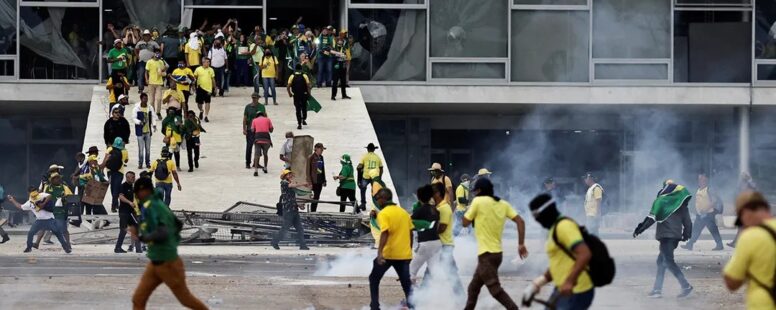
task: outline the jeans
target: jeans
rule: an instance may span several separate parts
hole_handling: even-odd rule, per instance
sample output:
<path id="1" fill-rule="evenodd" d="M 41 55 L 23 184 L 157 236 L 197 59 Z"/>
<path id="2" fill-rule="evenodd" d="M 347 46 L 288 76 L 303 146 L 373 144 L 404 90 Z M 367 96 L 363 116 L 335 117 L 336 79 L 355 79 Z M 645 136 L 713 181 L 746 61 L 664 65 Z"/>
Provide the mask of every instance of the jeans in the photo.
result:
<path id="1" fill-rule="evenodd" d="M 116 171 L 108 171 L 108 175 L 110 183 L 110 189 L 112 197 L 111 204 L 111 208 L 114 209 L 118 208 L 119 204 L 119 197 L 121 190 L 121 186 L 124 177 L 123 173 Z"/>
<path id="2" fill-rule="evenodd" d="M 127 233 L 127 229 L 130 225 L 132 226 L 136 226 L 134 222 L 131 225 L 132 219 L 132 215 L 128 213 L 119 213 L 119 233 L 117 241 L 114 249 L 121 249 L 123 245 Z M 138 253 L 142 252 L 142 246 L 140 241 L 131 240 L 131 243 L 135 248 Z"/>
<path id="3" fill-rule="evenodd" d="M 350 202 L 354 203 L 354 213 L 358 213 L 358 207 L 356 204 L 356 197 L 355 190 L 353 189 L 340 188 L 340 203 L 341 201 L 339 212 L 345 212 L 346 207 L 345 202 L 347 200 L 351 201 Z"/>
<path id="4" fill-rule="evenodd" d="M 677 279 L 682 288 L 688 288 L 690 285 L 683 274 L 681 270 L 674 260 L 674 251 L 680 241 L 679 239 L 659 239 L 660 245 L 659 247 L 660 251 L 656 262 L 657 266 L 657 271 L 656 278 L 654 283 L 653 290 L 658 291 L 662 290 L 665 272 L 667 268 Z"/>
<path id="5" fill-rule="evenodd" d="M 270 96 L 270 92 L 269 92 L 271 89 L 271 96 L 273 100 L 273 103 L 276 103 L 276 97 L 277 97 L 275 85 L 275 78 L 263 78 L 263 88 L 264 92 L 265 102 L 266 104 L 268 101 Z"/>
<path id="6" fill-rule="evenodd" d="M 313 200 L 317 201 L 321 198 L 320 197 L 323 187 L 323 183 L 317 184 L 313 183 L 312 186 L 313 196 Z M 317 210 L 318 203 L 316 202 L 312 202 L 310 206 L 310 212 L 316 212 Z"/>
<path id="7" fill-rule="evenodd" d="M 362 207 L 365 207 L 367 203 L 366 196 L 367 186 L 371 183 L 371 179 L 361 179 L 358 184 L 360 192 L 361 204 Z"/>
<path id="8" fill-rule="evenodd" d="M 307 94 L 295 94 L 293 97 L 296 117 L 298 125 L 302 125 L 302 123 L 306 121 L 307 115 Z"/>
<path id="9" fill-rule="evenodd" d="M 696 215 L 696 219 L 692 226 L 692 235 L 691 239 L 687 243 L 687 247 L 692 247 L 699 237 L 704 227 L 708 229 L 712 236 L 718 248 L 722 248 L 723 244 L 721 238 L 716 222 L 714 215 Z"/>
<path id="10" fill-rule="evenodd" d="M 324 82 L 327 87 L 331 87 L 332 74 L 333 58 L 331 57 L 321 55 L 318 60 L 317 86 L 321 87 Z"/>
<path id="11" fill-rule="evenodd" d="M 444 273 L 446 277 L 443 282 L 448 283 L 452 282 L 453 288 L 453 292 L 455 296 L 463 296 L 465 293 L 465 291 L 460 280 L 458 273 L 458 268 L 454 258 L 454 245 L 442 245 L 442 247 L 439 258 L 441 269 Z"/>
<path id="12" fill-rule="evenodd" d="M 224 92 L 223 84 L 225 84 L 225 72 L 226 66 L 223 66 L 219 68 L 213 67 L 215 74 L 215 79 L 216 83 L 215 85 L 219 90 L 218 94 L 222 96 L 223 96 Z"/>
<path id="13" fill-rule="evenodd" d="M 283 223 L 279 231 L 271 241 L 273 245 L 278 245 L 278 243 L 284 239 L 287 232 L 290 227 L 294 226 L 296 233 L 297 241 L 300 247 L 306 247 L 306 242 L 304 238 L 304 229 L 301 223 L 301 219 L 298 211 L 294 211 L 292 212 L 284 212 L 283 216 Z"/>
<path id="14" fill-rule="evenodd" d="M 184 264 L 179 257 L 172 261 L 162 262 L 149 262 L 132 297 L 133 310 L 146 309 L 147 301 L 155 289 L 162 283 L 166 284 L 181 304 L 187 308 L 200 310 L 209 308 L 204 304 L 191 293 L 186 285 Z"/>
<path id="15" fill-rule="evenodd" d="M 262 88 L 262 81 L 261 74 L 260 70 L 253 72 L 252 77 L 252 84 L 254 88 L 254 92 L 256 93 L 260 93 Z M 253 68 L 258 68 L 260 64 L 256 63 Z"/>
<path id="16" fill-rule="evenodd" d="M 248 168 L 251 164 L 252 156 L 252 152 L 254 145 L 255 140 L 253 132 L 249 130 L 246 134 L 246 142 L 245 159 L 245 163 Z"/>
<path id="17" fill-rule="evenodd" d="M 142 61 L 139 61 L 136 65 L 136 67 L 137 85 L 140 92 L 144 91 L 145 83 L 146 62 Z"/>
<path id="18" fill-rule="evenodd" d="M 595 289 L 591 289 L 585 292 L 581 293 L 572 294 L 571 296 L 559 296 L 559 291 L 558 293 L 557 287 L 553 292 L 550 299 L 557 298 L 555 305 L 555 310 L 582 310 L 590 308 L 594 298 L 595 293 Z"/>
<path id="19" fill-rule="evenodd" d="M 232 70 L 226 69 L 225 68 L 225 73 L 224 77 L 223 88 L 224 92 L 229 91 L 230 81 L 231 83 Z"/>
<path id="20" fill-rule="evenodd" d="M 504 308 L 512 310 L 518 309 L 518 307 L 510 297 L 504 290 L 500 284 L 498 276 L 498 269 L 502 262 L 503 257 L 503 253 L 491 253 L 487 252 L 478 256 L 478 263 L 472 279 L 469 285 L 467 295 L 466 310 L 474 310 L 476 305 L 479 294 L 483 285 L 487 287 L 490 293 Z"/>
<path id="21" fill-rule="evenodd" d="M 597 235 L 599 234 L 600 216 L 586 216 L 586 225 L 585 225 L 587 230 L 590 234 Z"/>
<path id="22" fill-rule="evenodd" d="M 464 211 L 460 211 L 456 210 L 455 212 L 454 210 L 454 215 L 453 232 L 454 236 L 458 236 L 464 229 L 468 229 L 463 227 L 462 223 L 463 221 L 463 217 L 465 213 Z"/>
<path id="23" fill-rule="evenodd" d="M 191 170 L 195 167 L 199 167 L 198 161 L 200 156 L 200 141 L 199 137 L 190 137 L 186 139 L 186 144 L 188 164 L 189 170 Z M 193 157 L 192 155 L 193 152 Z"/>
<path id="24" fill-rule="evenodd" d="M 32 225 L 27 235 L 27 240 L 26 244 L 28 249 L 33 247 L 33 238 L 39 231 L 44 230 L 48 230 L 52 232 L 57 238 L 61 245 L 66 251 L 70 249 L 70 246 L 64 238 L 62 232 L 54 219 L 49 219 L 45 220 L 36 220 Z"/>
<path id="25" fill-rule="evenodd" d="M 143 135 L 137 136 L 138 144 L 138 165 L 141 166 L 145 162 L 146 166 L 150 168 L 150 164 L 151 158 L 150 159 L 151 147 L 151 133 L 144 133 Z"/>
<path id="26" fill-rule="evenodd" d="M 405 295 L 405 299 L 409 307 L 410 297 L 412 290 L 412 284 L 410 276 L 410 260 L 394 260 L 386 259 L 383 265 L 378 264 L 376 258 L 373 262 L 372 270 L 369 276 L 370 296 L 370 309 L 375 310 L 380 309 L 379 296 L 379 285 L 384 275 L 390 267 L 393 267 L 398 276 Z"/>
<path id="27" fill-rule="evenodd" d="M 173 188 L 173 184 L 171 183 L 160 182 L 156 182 L 155 188 L 163 195 L 163 201 L 169 208 L 171 201 L 171 193 Z"/>
<path id="28" fill-rule="evenodd" d="M 236 62 L 235 82 L 235 86 L 247 86 L 251 85 L 251 78 L 249 65 L 250 59 L 237 59 Z"/>

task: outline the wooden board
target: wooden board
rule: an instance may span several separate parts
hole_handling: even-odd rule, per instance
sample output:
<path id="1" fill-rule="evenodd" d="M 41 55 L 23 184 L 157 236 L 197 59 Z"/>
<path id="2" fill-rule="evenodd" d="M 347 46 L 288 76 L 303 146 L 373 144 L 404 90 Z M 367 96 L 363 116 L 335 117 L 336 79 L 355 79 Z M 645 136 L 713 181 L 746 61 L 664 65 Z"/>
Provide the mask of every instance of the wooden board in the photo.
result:
<path id="1" fill-rule="evenodd" d="M 81 201 L 88 204 L 95 205 L 102 205 L 109 187 L 109 183 L 104 181 L 104 183 L 94 180 L 89 180 L 85 187 L 84 194 Z"/>
<path id="2" fill-rule="evenodd" d="M 308 175 L 309 166 L 308 161 L 309 156 L 312 154 L 314 145 L 314 137 L 307 135 L 300 136 L 294 136 L 293 145 L 291 156 L 291 170 L 295 176 L 295 183 L 301 183 L 305 184 L 310 182 Z"/>

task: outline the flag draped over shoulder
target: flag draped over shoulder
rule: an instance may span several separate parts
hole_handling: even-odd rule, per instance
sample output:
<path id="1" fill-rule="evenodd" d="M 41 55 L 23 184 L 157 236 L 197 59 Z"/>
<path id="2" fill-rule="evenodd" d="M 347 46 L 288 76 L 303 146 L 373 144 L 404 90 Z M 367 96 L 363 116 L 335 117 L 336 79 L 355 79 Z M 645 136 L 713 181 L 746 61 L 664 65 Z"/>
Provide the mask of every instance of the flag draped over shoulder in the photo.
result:
<path id="1" fill-rule="evenodd" d="M 683 185 L 667 184 L 654 201 L 650 212 L 649 217 L 653 218 L 656 222 L 661 223 L 667 219 L 687 201 L 692 197 L 689 192 Z"/>
<path id="2" fill-rule="evenodd" d="M 375 196 L 379 190 L 386 187 L 385 183 L 378 177 L 372 179 L 372 200 L 373 202 L 374 208 L 378 213 L 382 208 L 383 207 L 378 205 L 376 198 L 375 200 Z M 375 217 L 370 219 L 370 224 L 375 228 L 379 230 L 379 226 Z"/>

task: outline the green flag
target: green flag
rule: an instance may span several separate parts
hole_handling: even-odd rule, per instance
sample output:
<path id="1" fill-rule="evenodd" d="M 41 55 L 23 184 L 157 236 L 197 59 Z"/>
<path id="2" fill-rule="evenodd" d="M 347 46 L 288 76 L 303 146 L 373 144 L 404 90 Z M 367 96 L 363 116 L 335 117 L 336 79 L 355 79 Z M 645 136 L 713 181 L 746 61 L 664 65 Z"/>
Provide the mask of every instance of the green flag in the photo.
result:
<path id="1" fill-rule="evenodd" d="M 676 185 L 671 192 L 662 193 L 657 197 L 653 203 L 649 216 L 653 218 L 656 222 L 660 223 L 666 220 L 688 200 L 692 197 L 689 192 L 683 185 Z"/>
<path id="2" fill-rule="evenodd" d="M 310 96 L 312 95 L 308 96 L 307 105 L 307 109 L 308 111 L 312 111 L 318 113 L 322 108 L 322 107 L 318 101 L 312 96 Z"/>

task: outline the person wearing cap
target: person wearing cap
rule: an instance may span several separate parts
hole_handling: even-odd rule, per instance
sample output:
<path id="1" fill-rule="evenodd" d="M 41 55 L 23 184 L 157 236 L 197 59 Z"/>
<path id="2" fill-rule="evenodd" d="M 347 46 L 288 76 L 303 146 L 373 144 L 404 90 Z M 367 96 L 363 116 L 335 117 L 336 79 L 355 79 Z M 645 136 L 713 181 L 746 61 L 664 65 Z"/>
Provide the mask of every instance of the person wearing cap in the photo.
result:
<path id="1" fill-rule="evenodd" d="M 257 117 L 259 112 L 263 112 L 266 113 L 266 108 L 259 103 L 260 96 L 259 93 L 255 92 L 251 95 L 251 102 L 245 106 L 243 114 L 242 124 L 243 130 L 243 134 L 246 138 L 245 161 L 246 170 L 251 168 L 252 152 L 255 143 L 254 134 L 251 128 L 253 120 Z"/>
<path id="2" fill-rule="evenodd" d="M 144 93 L 140 95 L 140 102 L 134 106 L 132 114 L 133 120 L 135 127 L 135 132 L 138 143 L 138 169 L 142 169 L 144 162 L 146 168 L 150 167 L 151 140 L 153 132 L 156 132 L 156 125 L 154 122 L 155 108 L 148 104 L 148 95 Z"/>
<path id="3" fill-rule="evenodd" d="M 149 99 L 151 103 L 157 111 L 161 111 L 161 104 L 163 100 L 162 91 L 163 93 L 164 81 L 168 65 L 161 59 L 161 54 L 158 46 L 152 50 L 149 59 L 144 62 L 145 68 L 144 72 L 145 76 L 145 81 L 148 85 L 148 89 Z"/>
<path id="4" fill-rule="evenodd" d="M 696 214 L 693 226 L 692 236 L 685 245 L 679 247 L 692 251 L 694 244 L 698 239 L 703 229 L 707 228 L 711 234 L 717 246 L 711 250 L 716 251 L 722 251 L 724 247 L 716 222 L 715 216 L 722 213 L 723 209 L 723 205 L 721 199 L 717 196 L 715 192 L 709 189 L 709 181 L 708 176 L 704 173 L 699 173 L 698 178 L 698 188 L 694 196 L 694 201 L 695 205 L 694 212 Z"/>
<path id="5" fill-rule="evenodd" d="M 255 169 L 254 172 L 254 176 L 258 176 L 258 169 L 262 168 L 265 175 L 268 171 L 267 168 L 269 155 L 268 154 L 269 148 L 272 148 L 271 134 L 274 130 L 272 122 L 266 115 L 267 112 L 259 111 L 256 118 L 252 121 L 250 130 L 252 131 L 254 138 L 254 160 L 253 165 Z M 262 155 L 264 158 L 264 165 L 262 166 L 260 162 Z"/>
<path id="6" fill-rule="evenodd" d="M 192 31 L 189 36 L 189 41 L 185 44 L 184 49 L 185 58 L 187 67 L 194 71 L 201 65 L 202 50 L 204 43 L 201 38 L 199 38 L 197 31 Z"/>
<path id="7" fill-rule="evenodd" d="M 691 198 L 689 191 L 683 186 L 676 183 L 668 178 L 664 183 L 652 205 L 649 215 L 636 228 L 633 233 L 633 237 L 635 238 L 657 222 L 655 239 L 659 241 L 659 254 L 657 260 L 657 272 L 655 282 L 652 290 L 647 296 L 651 298 L 661 298 L 665 271 L 669 270 L 677 279 L 681 287 L 681 291 L 677 298 L 685 298 L 692 292 L 693 288 L 686 279 L 681 269 L 674 260 L 674 252 L 680 241 L 686 241 L 691 237 L 692 223 L 687 205 Z"/>
<path id="8" fill-rule="evenodd" d="M 161 50 L 160 45 L 152 39 L 151 31 L 149 29 L 145 29 L 142 33 L 141 39 L 136 43 L 134 51 L 136 59 L 138 60 L 137 65 L 137 84 L 140 92 L 144 91 L 145 84 L 150 81 L 146 78 L 146 63 L 153 58 L 156 50 Z"/>
<path id="9" fill-rule="evenodd" d="M 551 299 L 556 299 L 555 309 L 588 309 L 592 303 L 596 292 L 587 268 L 592 256 L 591 250 L 584 241 L 580 227 L 576 222 L 562 214 L 557 208 L 556 200 L 547 191 L 533 198 L 529 205 L 533 218 L 544 228 L 548 231 L 545 248 L 549 261 L 549 267 L 543 274 L 533 280 L 526 288 L 523 293 L 522 302 L 524 306 L 529 306 L 533 299 L 540 291 L 543 286 L 551 282 L 554 287 Z M 573 257 L 566 252 L 573 253 Z"/>
<path id="10" fill-rule="evenodd" d="M 381 189 L 387 188 L 385 183 L 381 180 L 381 171 L 378 169 L 372 169 L 367 172 L 369 177 L 371 192 L 370 197 L 372 204 L 372 208 L 370 211 L 370 227 L 371 233 L 375 241 L 375 248 L 380 244 L 381 229 L 377 221 L 377 217 L 383 206 L 378 203 L 377 196 Z M 366 210 L 363 207 L 362 210 Z"/>
<path id="11" fill-rule="evenodd" d="M 65 239 L 54 218 L 53 209 L 55 203 L 48 193 L 39 193 L 34 187 L 28 188 L 29 196 L 29 200 L 23 204 L 18 203 L 13 196 L 8 195 L 7 200 L 18 209 L 25 211 L 32 211 L 36 218 L 28 231 L 25 253 L 31 252 L 33 245 L 33 237 L 40 231 L 45 230 L 49 230 L 55 235 L 66 253 L 71 253 L 71 246 Z"/>
<path id="12" fill-rule="evenodd" d="M 143 206 L 143 217 L 138 229 L 132 226 L 128 228 L 133 240 L 139 240 L 148 245 L 147 256 L 149 260 L 132 297 L 133 309 L 145 309 L 148 299 L 155 289 L 162 283 L 166 284 L 183 306 L 192 309 L 209 309 L 190 292 L 186 284 L 185 275 L 185 266 L 178 254 L 177 248 L 181 240 L 180 233 L 183 224 L 177 219 L 168 206 L 162 202 L 160 195 L 154 188 L 150 178 L 139 178 L 134 184 L 134 193 L 139 205 Z"/>
<path id="13" fill-rule="evenodd" d="M 110 189 L 112 197 L 111 204 L 111 208 L 112 212 L 117 212 L 119 203 L 118 197 L 120 193 L 121 186 L 124 176 L 124 165 L 129 161 L 128 152 L 125 147 L 123 138 L 117 137 L 111 146 L 106 149 L 106 154 L 101 165 L 102 168 L 107 168 L 107 175 L 110 181 Z M 114 161 L 113 156 L 121 158 L 119 161 Z"/>
<path id="14" fill-rule="evenodd" d="M 461 224 L 463 216 L 468 208 L 470 200 L 470 179 L 469 175 L 465 173 L 461 175 L 459 184 L 455 191 L 455 203 L 456 207 L 454 212 L 455 220 L 453 233 L 457 236 L 461 232 L 462 226 Z"/>
<path id="15" fill-rule="evenodd" d="M 176 182 L 178 191 L 182 191 L 182 188 L 177 171 L 177 164 L 171 159 L 172 155 L 166 145 L 162 149 L 160 158 L 153 162 L 148 172 L 153 175 L 154 179 L 156 180 L 155 187 L 162 195 L 163 199 L 165 205 L 170 206 L 171 202 L 171 196 L 173 185 L 173 180 Z"/>
<path id="16" fill-rule="evenodd" d="M 54 172 L 49 175 L 49 182 L 44 187 L 42 192 L 50 195 L 55 204 L 54 205 L 53 212 L 55 221 L 59 229 L 63 234 L 68 243 L 70 243 L 70 237 L 68 229 L 68 210 L 62 199 L 67 196 L 74 195 L 70 188 L 62 180 L 62 175 L 58 172 Z M 47 244 L 51 244 L 51 232 L 46 230 L 45 235 L 42 230 L 38 235 L 34 247 L 38 248 L 42 238 Z M 59 172 L 64 167 L 59 166 Z"/>
<path id="17" fill-rule="evenodd" d="M 428 170 L 431 176 L 430 184 L 442 183 L 445 187 L 446 193 L 445 191 L 444 199 L 448 204 L 452 204 L 452 198 L 455 197 L 453 191 L 453 185 L 451 179 L 447 176 L 442 168 L 441 164 L 437 163 L 433 163 L 431 167 Z"/>
<path id="18" fill-rule="evenodd" d="M 302 129 L 302 125 L 307 125 L 306 121 L 307 115 L 307 103 L 308 97 L 311 91 L 312 84 L 308 75 L 302 71 L 302 64 L 297 64 L 293 73 L 289 78 L 286 86 L 289 97 L 293 98 L 297 123 L 298 124 L 297 129 Z"/>
<path id="19" fill-rule="evenodd" d="M 587 173 L 582 178 L 584 183 L 588 188 L 585 195 L 584 205 L 584 209 L 586 217 L 586 227 L 591 234 L 598 235 L 599 231 L 601 212 L 600 210 L 603 197 L 603 187 L 597 183 L 592 173 Z"/>
<path id="20" fill-rule="evenodd" d="M 349 154 L 342 154 L 340 161 L 342 167 L 338 175 L 334 175 L 334 180 L 339 180 L 340 182 L 337 192 L 341 202 L 339 212 L 345 212 L 345 201 L 349 199 L 353 204 L 354 213 L 359 213 L 360 209 L 357 204 L 355 190 L 356 186 L 354 172 L 350 156 Z"/>
<path id="21" fill-rule="evenodd" d="M 725 286 L 732 292 L 736 291 L 748 281 L 748 288 L 745 296 L 747 309 L 776 309 L 776 300 L 772 294 L 776 280 L 774 276 L 776 272 L 776 219 L 772 216 L 770 204 L 761 193 L 753 191 L 744 191 L 737 198 L 735 202 L 737 218 L 735 225 L 743 229 L 740 234 L 733 254 L 723 270 Z"/>
<path id="22" fill-rule="evenodd" d="M 41 180 L 37 188 L 39 192 L 43 192 L 46 186 L 50 183 L 50 179 L 51 175 L 56 173 L 59 174 L 63 173 L 63 171 L 64 167 L 60 165 L 56 164 L 51 164 L 48 168 L 46 172 L 41 176 Z"/>
<path id="23" fill-rule="evenodd" d="M 361 211 L 366 211 L 366 194 L 367 186 L 373 183 L 372 182 L 369 172 L 375 169 L 379 169 L 379 175 L 381 176 L 383 172 L 383 164 L 381 158 L 373 152 L 380 147 L 375 146 L 374 143 L 370 143 L 366 146 L 367 154 L 363 155 L 357 167 L 357 170 L 359 178 L 358 183 L 360 191 L 361 205 Z"/>
<path id="24" fill-rule="evenodd" d="M 209 115 L 211 100 L 211 95 L 214 94 L 217 89 L 216 87 L 215 74 L 214 70 L 210 66 L 210 59 L 206 58 L 202 61 L 202 66 L 198 67 L 194 71 L 194 76 L 196 80 L 196 100 L 200 114 L 205 122 L 209 122 L 208 114 Z M 204 104 L 204 111 L 203 109 Z"/>
<path id="25" fill-rule="evenodd" d="M 490 179 L 492 172 L 490 171 L 486 168 L 482 168 L 480 169 L 479 169 L 477 174 L 470 180 L 469 184 L 469 193 L 473 192 L 474 186 L 479 179 L 486 179 L 490 180 Z"/>
<path id="26" fill-rule="evenodd" d="M 335 45 L 335 41 L 334 36 L 330 33 L 333 28 L 332 26 L 328 26 L 323 29 L 319 39 L 320 41 L 317 49 L 318 53 L 317 58 L 318 67 L 317 86 L 319 89 L 324 83 L 327 87 L 331 87 L 332 74 L 333 60 L 333 56 L 331 52 Z"/>
<path id="27" fill-rule="evenodd" d="M 464 309 L 471 310 L 475 309 L 480 291 L 483 285 L 487 286 L 490 293 L 499 303 L 507 309 L 518 309 L 518 307 L 501 286 L 498 277 L 498 269 L 503 259 L 502 238 L 505 220 L 509 219 L 516 224 L 518 236 L 518 255 L 522 259 L 527 258 L 528 252 L 524 244 L 525 234 L 525 224 L 523 220 L 509 203 L 495 196 L 492 182 L 487 179 L 480 179 L 475 183 L 473 192 L 476 197 L 472 200 L 470 208 L 464 215 L 463 226 L 467 227 L 476 221 L 475 237 L 477 241 L 478 253 L 478 263 L 473 277 L 468 287 L 466 307 Z"/>
<path id="28" fill-rule="evenodd" d="M 217 95 L 224 96 L 225 88 L 225 84 L 229 82 L 224 78 L 229 67 L 228 55 L 223 45 L 224 35 L 219 32 L 216 36 L 212 47 L 208 53 L 207 57 L 211 60 L 211 67 L 213 68 L 215 75 L 215 84 L 219 91 Z"/>
<path id="29" fill-rule="evenodd" d="M 310 212 L 316 212 L 318 204 L 316 200 L 319 200 L 322 190 L 327 184 L 326 179 L 324 158 L 322 154 L 325 148 L 322 143 L 316 143 L 314 146 L 314 151 L 308 158 L 308 176 L 310 181 L 311 181 L 313 193 L 313 200 L 316 202 L 312 202 L 310 208 Z"/>
<path id="30" fill-rule="evenodd" d="M 79 174 L 78 185 L 84 189 L 90 180 L 95 180 L 99 182 L 108 182 L 100 165 L 97 152 L 92 152 L 92 147 L 90 147 L 85 166 Z M 84 203 L 84 214 L 90 215 L 97 214 L 108 214 L 104 211 L 104 207 L 101 205 L 93 205 Z"/>
<path id="31" fill-rule="evenodd" d="M 127 49 L 123 47 L 123 43 L 121 39 L 115 39 L 113 47 L 108 51 L 107 58 L 107 63 L 111 65 L 111 74 L 121 72 L 125 75 L 127 74 L 127 69 L 130 53 Z"/>
<path id="32" fill-rule="evenodd" d="M 105 122 L 103 135 L 104 141 L 106 146 L 111 146 L 116 138 L 122 138 L 123 141 L 129 141 L 130 134 L 130 130 L 129 123 L 121 111 L 120 106 L 115 106 L 111 108 L 111 117 Z"/>
<path id="33" fill-rule="evenodd" d="M 108 100 L 111 107 L 119 101 L 119 97 L 128 95 L 131 86 L 123 71 L 114 71 L 111 75 L 106 82 L 106 88 L 109 94 Z"/>
<path id="34" fill-rule="evenodd" d="M 295 189 L 301 187 L 309 187 L 311 184 L 300 184 L 294 183 L 294 175 L 289 169 L 285 169 L 281 172 L 280 179 L 281 195 L 279 201 L 280 207 L 279 212 L 283 219 L 283 223 L 280 229 L 271 242 L 273 248 L 279 251 L 279 242 L 284 240 L 286 234 L 289 227 L 294 226 L 298 243 L 300 250 L 309 250 L 304 239 L 304 230 L 299 213 L 299 209 L 304 210 L 304 205 L 297 202 Z"/>

